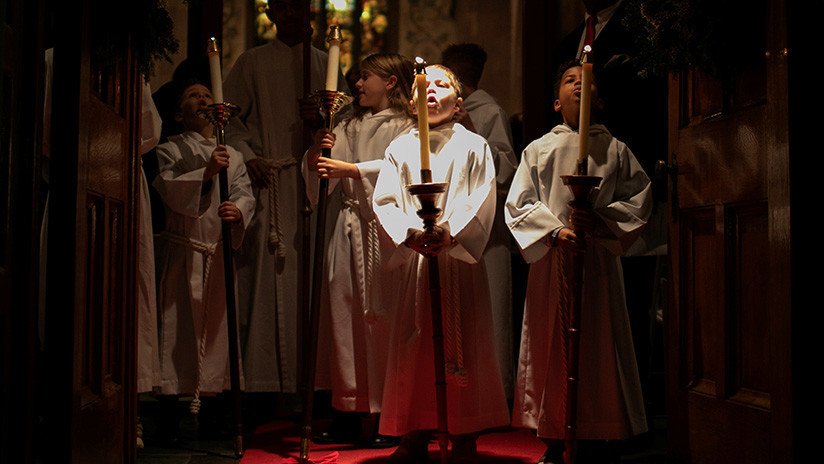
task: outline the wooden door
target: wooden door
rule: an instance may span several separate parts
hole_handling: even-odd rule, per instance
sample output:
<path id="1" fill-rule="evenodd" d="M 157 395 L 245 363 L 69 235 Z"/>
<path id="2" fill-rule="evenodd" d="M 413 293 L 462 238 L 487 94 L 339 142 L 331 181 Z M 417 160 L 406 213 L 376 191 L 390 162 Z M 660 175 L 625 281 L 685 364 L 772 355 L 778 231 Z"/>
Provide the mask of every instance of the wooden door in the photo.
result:
<path id="1" fill-rule="evenodd" d="M 42 125 L 42 80 L 43 58 L 42 31 L 43 1 L 20 2 L 0 0 L 0 462 L 27 464 L 35 462 L 33 454 L 38 403 L 35 397 L 36 385 L 35 375 L 37 352 L 37 258 L 40 211 L 39 190 L 41 185 L 39 173 L 40 132 Z"/>
<path id="2" fill-rule="evenodd" d="M 743 22 L 721 26 L 739 29 L 744 49 L 731 50 L 738 64 L 733 72 L 718 79 L 696 69 L 670 78 L 670 166 L 674 168 L 671 189 L 670 246 L 672 279 L 670 312 L 667 316 L 669 451 L 674 462 L 711 463 L 783 463 L 792 461 L 792 426 L 790 340 L 788 217 L 789 180 L 787 138 L 787 83 L 783 2 L 763 0 L 748 4 Z"/>
<path id="3" fill-rule="evenodd" d="M 106 33 L 116 29 L 109 5 L 97 0 L 57 3 L 58 30 L 54 54 L 54 96 L 52 112 L 51 178 L 48 251 L 47 318 L 50 370 L 54 383 L 49 436 L 54 448 L 48 451 L 46 462 L 99 463 L 134 462 L 136 393 L 134 385 L 136 207 L 137 179 L 136 143 L 140 92 L 134 60 L 129 54 L 127 38 Z"/>

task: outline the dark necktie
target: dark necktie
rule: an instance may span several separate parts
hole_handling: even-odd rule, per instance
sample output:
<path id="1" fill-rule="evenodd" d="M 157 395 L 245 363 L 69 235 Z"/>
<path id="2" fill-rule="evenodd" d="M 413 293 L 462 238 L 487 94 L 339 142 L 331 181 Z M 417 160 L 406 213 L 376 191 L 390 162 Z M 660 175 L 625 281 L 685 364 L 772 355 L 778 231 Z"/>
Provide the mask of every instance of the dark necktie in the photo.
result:
<path id="1" fill-rule="evenodd" d="M 593 41 L 595 37 L 595 25 L 597 22 L 597 16 L 593 14 L 594 15 L 589 15 L 586 19 L 586 25 L 584 42 L 584 46 L 589 45 L 591 46 Z"/>

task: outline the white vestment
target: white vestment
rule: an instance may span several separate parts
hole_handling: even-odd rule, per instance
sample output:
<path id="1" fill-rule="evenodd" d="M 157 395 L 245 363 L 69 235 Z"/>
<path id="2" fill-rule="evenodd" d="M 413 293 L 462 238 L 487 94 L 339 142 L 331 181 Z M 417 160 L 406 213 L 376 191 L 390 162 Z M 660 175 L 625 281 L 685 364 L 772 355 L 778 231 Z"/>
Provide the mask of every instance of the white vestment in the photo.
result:
<path id="1" fill-rule="evenodd" d="M 309 89 L 303 90 L 302 44 L 292 47 L 276 41 L 247 50 L 237 60 L 224 83 L 224 93 L 227 101 L 240 107 L 240 113 L 230 120 L 226 133 L 228 144 L 238 149 L 246 162 L 259 157 L 271 170 L 271 189 L 254 189 L 257 206 L 255 216 L 247 231 L 247 237 L 237 255 L 239 304 L 238 308 L 247 391 L 272 391 L 297 392 L 298 356 L 302 313 L 300 279 L 303 267 L 310 264 L 302 262 L 301 253 L 303 244 L 302 227 L 305 190 L 300 183 L 300 159 L 308 145 L 303 138 L 298 99 L 324 87 L 327 61 L 326 53 L 312 47 L 311 57 L 311 81 Z M 339 84 L 346 80 L 339 76 Z"/>
<path id="2" fill-rule="evenodd" d="M 389 312 L 395 297 L 392 276 L 385 266 L 386 258 L 393 247 L 390 240 L 380 228 L 372 209 L 372 195 L 386 148 L 392 140 L 414 126 L 414 121 L 401 111 L 387 109 L 375 114 L 367 113 L 360 118 L 338 124 L 335 128 L 336 142 L 331 151 L 331 158 L 356 164 L 362 178 L 329 179 L 329 195 L 341 198 L 340 207 L 329 215 L 334 224 L 326 250 L 323 293 L 320 310 L 320 341 L 318 353 L 317 388 L 332 388 L 332 406 L 343 411 L 380 412 L 389 336 Z M 304 159 L 307 193 L 315 203 L 318 196 L 317 172 L 308 170 Z"/>
<path id="3" fill-rule="evenodd" d="M 626 145 L 616 139 L 601 124 L 590 127 L 588 175 L 603 177 L 600 185 L 593 193 L 593 210 L 600 220 L 587 240 L 582 291 L 577 422 L 577 439 L 621 439 L 647 431 L 644 406 L 625 301 L 623 279 L 619 258 L 637 238 L 652 210 L 650 181 Z M 550 232 L 568 224 L 572 195 L 559 176 L 574 174 L 579 146 L 579 134 L 563 124 L 525 148 L 507 200 L 505 214 L 509 227 L 530 267 L 525 305 L 521 347 L 513 412 L 513 425 L 537 429 L 538 436 L 559 439 L 564 438 L 564 392 L 566 388 L 563 353 L 564 336 L 559 309 L 564 302 L 564 271 L 570 269 L 572 256 L 561 248 L 552 247 L 546 237 Z"/>
<path id="4" fill-rule="evenodd" d="M 443 319 L 445 363 L 447 371 L 447 414 L 450 434 L 465 434 L 508 424 L 508 412 L 492 335 L 492 320 L 485 269 L 481 260 L 493 221 L 495 204 L 495 169 L 486 141 L 458 124 L 448 123 L 430 130 L 431 168 L 434 182 L 445 182 L 449 185 L 437 204 L 443 211 L 437 223 L 447 229 L 455 240 L 438 254 Z M 395 302 L 379 433 L 390 435 L 401 435 L 413 430 L 437 428 L 429 274 L 427 259 L 402 244 L 412 231 L 423 228 L 417 213 L 417 201 L 406 189 L 407 185 L 420 182 L 419 141 L 416 129 L 390 143 L 374 192 L 375 213 L 396 247 L 387 265 L 398 267 Z"/>
<path id="5" fill-rule="evenodd" d="M 495 166 L 497 188 L 495 217 L 487 246 L 483 256 L 484 264 L 487 270 L 493 318 L 494 337 L 505 390 L 509 399 L 513 392 L 513 357 L 512 284 L 510 234 L 504 220 L 503 211 L 505 200 L 517 163 L 512 145 L 511 131 L 507 115 L 490 94 L 481 89 L 477 89 L 464 100 L 462 106 L 468 112 L 476 133 L 485 138 L 488 142 Z"/>
<path id="6" fill-rule="evenodd" d="M 138 251 L 137 312 L 137 393 L 150 391 L 155 387 L 160 385 L 160 363 L 157 321 L 157 307 L 155 270 L 155 254 L 149 186 L 142 165 L 141 157 Z M 149 84 L 144 82 L 142 89 L 141 143 L 139 149 L 141 156 L 156 146 L 159 140 L 161 131 L 161 120 L 151 95 Z"/>
<path id="7" fill-rule="evenodd" d="M 206 139 L 196 132 L 187 132 L 171 137 L 157 148 L 159 173 L 153 184 L 162 198 L 166 209 L 166 229 L 159 239 L 158 263 L 161 361 L 161 394 L 193 393 L 198 384 L 202 392 L 220 392 L 230 387 L 226 302 L 221 229 L 221 221 L 217 213 L 220 203 L 218 175 L 209 182 L 203 182 L 203 174 L 215 145 L 215 139 Z M 238 151 L 228 147 L 230 162 L 227 172 L 230 200 L 241 210 L 243 221 L 231 224 L 232 246 L 236 250 L 244 238 L 244 231 L 254 214 L 255 202 L 242 157 Z"/>

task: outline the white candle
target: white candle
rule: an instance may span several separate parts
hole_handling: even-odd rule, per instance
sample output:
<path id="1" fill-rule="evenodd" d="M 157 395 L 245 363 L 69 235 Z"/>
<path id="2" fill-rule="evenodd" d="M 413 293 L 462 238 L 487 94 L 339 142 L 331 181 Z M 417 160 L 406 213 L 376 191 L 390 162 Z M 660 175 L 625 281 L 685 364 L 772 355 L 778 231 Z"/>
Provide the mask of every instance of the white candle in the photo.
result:
<path id="1" fill-rule="evenodd" d="M 578 131 L 580 139 L 578 161 L 580 163 L 587 159 L 588 153 L 588 135 L 590 123 L 591 93 L 591 87 L 593 79 L 592 74 L 592 64 L 586 61 L 589 51 L 589 46 L 585 47 L 584 61 L 582 64 L 582 77 Z"/>
<path id="2" fill-rule="evenodd" d="M 222 82 L 220 62 L 220 52 L 215 38 L 211 36 L 208 51 L 208 55 L 209 61 L 212 98 L 215 103 L 224 103 L 222 88 Z"/>
<path id="3" fill-rule="evenodd" d="M 330 27 L 330 31 L 327 40 L 329 44 L 327 69 L 325 89 L 328 90 L 337 90 L 337 85 L 339 70 L 340 47 L 341 38 L 338 25 L 334 25 Z"/>
<path id="4" fill-rule="evenodd" d="M 425 70 L 425 64 L 422 58 L 416 57 L 416 67 L 415 84 L 417 99 L 416 103 L 420 146 L 420 154 L 421 170 L 430 170 L 429 147 L 429 133 L 428 116 L 427 93 L 427 78 Z"/>

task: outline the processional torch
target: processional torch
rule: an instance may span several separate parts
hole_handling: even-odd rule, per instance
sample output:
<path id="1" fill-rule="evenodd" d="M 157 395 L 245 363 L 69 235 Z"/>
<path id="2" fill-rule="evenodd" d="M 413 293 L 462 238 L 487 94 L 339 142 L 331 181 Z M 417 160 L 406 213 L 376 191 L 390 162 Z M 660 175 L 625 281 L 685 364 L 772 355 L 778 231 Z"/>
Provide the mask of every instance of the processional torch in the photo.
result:
<path id="1" fill-rule="evenodd" d="M 312 438 L 312 412 L 317 359 L 317 341 L 319 329 L 320 300 L 322 287 L 325 252 L 325 236 L 328 188 L 329 182 L 327 177 L 319 179 L 316 225 L 316 233 L 314 239 L 314 254 L 313 258 L 309 315 L 303 340 L 305 357 L 302 382 L 302 426 L 300 454 L 297 462 L 301 464 L 310 463 L 309 456 L 310 443 Z M 340 26 L 332 24 L 327 37 L 329 47 L 325 90 L 316 91 L 313 96 L 318 103 L 319 108 L 325 115 L 326 126 L 330 131 L 333 127 L 335 114 L 353 100 L 350 96 L 336 90 L 339 71 L 339 62 L 341 37 Z M 337 452 L 324 457 L 322 462 L 336 462 Z M 322 156 L 331 158 L 331 148 L 322 148 Z"/>
<path id="2" fill-rule="evenodd" d="M 418 200 L 421 208 L 416 212 L 423 222 L 423 229 L 426 234 L 435 235 L 434 226 L 442 211 L 437 205 L 440 195 L 446 191 L 447 183 L 432 183 L 432 172 L 430 166 L 430 156 L 427 93 L 426 63 L 421 57 L 416 57 L 415 70 L 415 87 L 417 95 L 417 109 L 421 167 L 421 183 L 408 185 L 406 190 Z M 441 463 L 446 464 L 448 460 L 448 449 L 449 437 L 447 415 L 447 396 L 446 383 L 440 281 L 437 253 L 423 254 L 428 263 L 433 341 L 437 422 L 437 436 L 441 457 Z"/>
<path id="3" fill-rule="evenodd" d="M 562 307 L 560 313 L 564 335 L 566 394 L 564 398 L 565 428 L 564 440 L 565 444 L 564 459 L 565 464 L 574 464 L 576 452 L 577 407 L 578 403 L 580 326 L 582 294 L 583 290 L 585 249 L 577 248 L 569 253 L 570 266 L 563 266 L 567 284 L 565 288 L 567 304 Z M 575 211 L 591 211 L 592 205 L 589 199 L 592 189 L 600 184 L 602 177 L 588 175 L 588 138 L 591 104 L 592 64 L 589 59 L 591 47 L 586 45 L 582 57 L 582 81 L 578 130 L 580 139 L 578 156 L 575 174 L 560 176 L 572 193 L 574 199 L 569 202 L 572 209 L 571 217 L 575 217 Z M 580 230 L 573 220 L 572 227 L 579 242 L 584 240 L 585 230 Z M 560 253 L 568 253 L 565 249 Z"/>
<path id="4" fill-rule="evenodd" d="M 234 450 L 237 457 L 242 456 L 244 450 L 242 421 L 239 352 L 236 302 L 235 277 L 233 258 L 231 224 L 225 221 L 221 221 L 222 233 L 222 244 L 224 271 L 228 337 L 229 341 L 229 354 L 231 393 L 231 399 L 234 422 Z M 239 108 L 231 103 L 225 102 L 223 98 L 220 62 L 220 52 L 216 40 L 213 36 L 209 42 L 208 51 L 212 94 L 214 103 L 205 109 L 198 110 L 199 114 L 210 122 L 215 127 L 216 145 L 225 145 L 225 128 L 230 118 L 239 113 Z M 227 169 L 219 170 L 219 194 L 221 203 L 230 200 Z"/>

